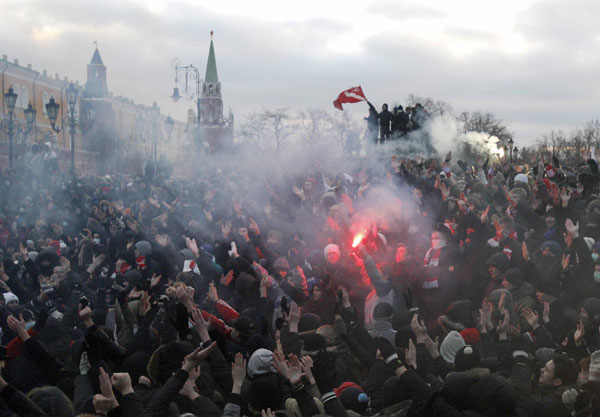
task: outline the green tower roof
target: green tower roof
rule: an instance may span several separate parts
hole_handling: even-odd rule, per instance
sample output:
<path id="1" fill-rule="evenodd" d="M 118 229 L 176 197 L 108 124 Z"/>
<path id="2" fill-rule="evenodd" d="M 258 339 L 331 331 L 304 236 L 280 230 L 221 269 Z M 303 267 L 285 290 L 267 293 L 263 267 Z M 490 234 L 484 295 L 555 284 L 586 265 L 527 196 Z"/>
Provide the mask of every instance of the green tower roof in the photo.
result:
<path id="1" fill-rule="evenodd" d="M 204 82 L 209 83 L 218 83 L 218 79 L 214 49 L 213 42 L 211 38 L 209 53 L 204 80 Z"/>
<path id="2" fill-rule="evenodd" d="M 93 55 L 92 59 L 90 63 L 92 65 L 103 65 L 103 62 L 100 56 L 98 49 L 96 48 Z"/>

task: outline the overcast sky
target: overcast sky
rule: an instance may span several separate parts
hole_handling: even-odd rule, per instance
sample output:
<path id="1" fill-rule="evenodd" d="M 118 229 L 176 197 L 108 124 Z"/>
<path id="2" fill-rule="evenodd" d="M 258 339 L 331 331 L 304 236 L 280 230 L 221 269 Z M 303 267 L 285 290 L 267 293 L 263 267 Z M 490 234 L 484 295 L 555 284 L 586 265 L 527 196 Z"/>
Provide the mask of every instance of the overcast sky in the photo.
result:
<path id="1" fill-rule="evenodd" d="M 100 53 L 108 69 L 109 90 L 149 105 L 155 99 L 164 111 L 183 121 L 190 103 L 182 101 L 176 104 L 170 100 L 174 76 L 169 63 L 175 57 L 199 67 L 204 75 L 211 29 L 215 31 L 214 39 L 218 70 L 226 109 L 231 107 L 239 123 L 246 113 L 259 108 L 289 107 L 294 109 L 318 107 L 333 111 L 332 101 L 341 90 L 358 85 L 378 108 L 383 102 L 402 104 L 409 92 L 450 102 L 455 110 L 489 110 L 507 122 L 518 144 L 532 143 L 540 134 L 559 129 L 569 130 L 598 117 L 600 46 L 600 2 L 592 0 L 461 0 L 445 1 L 423 0 L 305 0 L 301 1 L 247 0 L 104 0 L 100 2 L 83 0 L 3 0 L 0 52 L 35 67 L 85 82 L 86 68 L 94 50 L 93 41 L 98 41 Z M 347 106 L 356 115 L 366 113 L 367 106 L 361 103 Z"/>

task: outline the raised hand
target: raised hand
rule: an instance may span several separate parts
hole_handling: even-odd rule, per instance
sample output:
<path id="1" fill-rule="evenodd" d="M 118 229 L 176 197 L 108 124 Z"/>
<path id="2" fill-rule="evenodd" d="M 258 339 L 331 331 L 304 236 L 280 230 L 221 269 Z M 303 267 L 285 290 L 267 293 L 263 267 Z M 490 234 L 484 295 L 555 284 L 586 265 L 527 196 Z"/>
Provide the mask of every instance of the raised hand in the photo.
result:
<path id="1" fill-rule="evenodd" d="M 521 310 L 521 313 L 526 320 L 529 325 L 535 330 L 539 325 L 539 314 L 535 311 L 529 308 L 525 308 Z"/>
<path id="2" fill-rule="evenodd" d="M 187 237 L 185 239 L 187 248 L 190 249 L 195 257 L 198 257 L 199 251 L 197 244 L 195 240 L 196 239 L 191 239 Z"/>
<path id="3" fill-rule="evenodd" d="M 408 349 L 405 349 L 405 357 L 406 363 L 416 369 L 417 367 L 417 357 L 416 348 L 412 340 L 413 339 L 409 339 L 409 345 Z"/>
<path id="4" fill-rule="evenodd" d="M 238 352 L 235 357 L 235 361 L 232 365 L 232 370 L 233 388 L 232 392 L 237 393 L 241 393 L 241 388 L 245 379 L 246 375 L 246 369 L 247 363 L 242 354 Z"/>
<path id="5" fill-rule="evenodd" d="M 297 356 L 293 354 L 290 354 L 288 363 L 289 379 L 290 383 L 294 388 L 302 383 L 302 379 L 305 375 L 302 370 L 301 364 Z"/>
<path id="6" fill-rule="evenodd" d="M 577 323 L 577 327 L 576 330 L 573 335 L 574 342 L 577 347 L 581 346 L 582 340 L 585 335 L 585 327 L 582 321 L 581 320 Z"/>
<path id="7" fill-rule="evenodd" d="M 411 328 L 416 337 L 417 341 L 417 343 L 422 343 L 424 342 L 426 337 L 427 337 L 427 330 L 423 322 L 421 322 L 420 323 L 418 314 L 415 314 L 412 319 L 411 324 Z"/>
<path id="8" fill-rule="evenodd" d="M 112 386 L 122 393 L 122 395 L 126 395 L 134 392 L 132 386 L 131 378 L 129 373 L 113 373 L 111 380 Z"/>
<path id="9" fill-rule="evenodd" d="M 110 409 L 114 409 L 119 405 L 117 401 L 113 391 L 110 377 L 106 371 L 101 367 L 99 369 L 100 372 L 99 379 L 100 390 L 102 395 L 103 396 L 111 401 Z"/>
<path id="10" fill-rule="evenodd" d="M 302 357 L 301 357 L 300 361 L 302 369 L 302 371 L 305 375 L 311 385 L 314 385 L 316 382 L 312 373 L 313 361 L 311 357 L 307 355 Z"/>
<path id="11" fill-rule="evenodd" d="M 210 302 L 215 303 L 219 300 L 217 289 L 215 285 L 211 282 L 209 285 L 209 289 L 207 293 L 206 294 L 207 297 Z"/>
<path id="12" fill-rule="evenodd" d="M 191 311 L 192 319 L 192 323 L 195 329 L 198 333 L 203 341 L 209 340 L 210 338 L 208 331 L 209 326 L 209 322 L 205 320 L 200 309 L 195 309 Z"/>
<path id="13" fill-rule="evenodd" d="M 201 347 L 197 348 L 191 353 L 185 357 L 183 362 L 182 369 L 189 373 L 200 364 L 201 361 L 210 355 L 210 353 L 217 347 L 216 342 L 212 342 L 211 345 L 204 349 L 200 348 Z"/>
<path id="14" fill-rule="evenodd" d="M 530 260 L 529 255 L 528 249 L 526 241 L 523 241 L 522 244 L 522 253 L 523 259 L 527 262 Z"/>
<path id="15" fill-rule="evenodd" d="M 571 219 L 566 219 L 565 224 L 566 229 L 568 233 L 572 238 L 573 239 L 575 239 L 579 237 L 579 223 L 578 221 L 575 225 Z"/>

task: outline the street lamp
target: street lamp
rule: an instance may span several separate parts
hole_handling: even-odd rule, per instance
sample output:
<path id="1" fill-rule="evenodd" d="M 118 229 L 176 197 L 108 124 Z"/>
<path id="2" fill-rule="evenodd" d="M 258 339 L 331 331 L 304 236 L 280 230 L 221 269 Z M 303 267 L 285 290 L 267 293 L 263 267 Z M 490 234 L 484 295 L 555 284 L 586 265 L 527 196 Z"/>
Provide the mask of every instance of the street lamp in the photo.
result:
<path id="1" fill-rule="evenodd" d="M 165 124 L 167 135 L 167 141 L 169 141 L 170 142 L 174 125 L 174 121 L 169 114 L 166 121 L 165 120 Z"/>
<path id="2" fill-rule="evenodd" d="M 154 102 L 152 107 L 150 110 L 151 118 L 153 133 L 153 158 L 156 168 L 157 154 L 158 130 L 158 122 L 160 115 L 160 108 L 158 107 L 156 102 Z"/>
<path id="3" fill-rule="evenodd" d="M 28 131 L 31 131 L 33 128 L 33 124 L 36 118 L 36 115 L 37 111 L 33 108 L 31 103 L 29 103 L 27 109 L 24 110 L 24 113 Z"/>
<path id="4" fill-rule="evenodd" d="M 508 142 L 509 148 L 510 163 L 512 164 L 513 160 L 513 146 L 514 142 L 512 138 L 509 138 Z"/>
<path id="5" fill-rule="evenodd" d="M 175 72 L 175 84 L 171 98 L 176 102 L 180 99 L 184 97 L 191 101 L 196 101 L 197 118 L 196 131 L 198 141 L 199 139 L 200 125 L 201 89 L 203 80 L 201 79 L 199 70 L 194 65 L 181 66 L 178 58 L 174 58 L 171 63 L 171 66 Z M 179 77 L 180 72 L 184 74 L 183 82 Z M 196 87 L 194 92 L 191 84 L 195 81 Z M 179 87 L 183 88 L 183 96 L 180 94 Z"/>
<path id="6" fill-rule="evenodd" d="M 72 81 L 65 90 L 69 113 L 69 129 L 71 146 L 71 172 L 75 174 L 75 141 L 76 113 L 75 104 L 76 106 L 79 90 Z M 64 119 L 63 122 L 63 126 L 59 127 L 56 124 L 60 105 L 55 100 L 53 96 L 46 105 L 47 114 L 53 130 L 58 133 L 64 128 Z M 95 115 L 95 111 L 91 103 L 86 106 L 86 115 L 89 121 L 93 123 Z"/>
<path id="7" fill-rule="evenodd" d="M 17 99 L 18 95 L 14 91 L 12 87 L 9 87 L 8 93 L 4 93 L 5 104 L 8 109 L 9 117 L 8 124 L 9 146 L 9 166 L 12 170 L 13 166 L 13 141 L 14 125 L 13 114 Z"/>

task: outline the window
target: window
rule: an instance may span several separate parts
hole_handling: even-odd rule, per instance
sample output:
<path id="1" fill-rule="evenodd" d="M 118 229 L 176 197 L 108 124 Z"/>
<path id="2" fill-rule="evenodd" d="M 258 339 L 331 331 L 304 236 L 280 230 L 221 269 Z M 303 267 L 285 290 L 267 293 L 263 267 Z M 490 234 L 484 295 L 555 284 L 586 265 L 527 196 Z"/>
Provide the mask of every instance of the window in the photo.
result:
<path id="1" fill-rule="evenodd" d="M 21 106 L 21 100 L 20 85 L 18 84 L 13 84 L 12 88 L 13 88 L 14 93 L 17 94 L 17 100 L 16 98 L 15 108 L 20 108 Z"/>
<path id="2" fill-rule="evenodd" d="M 26 109 L 29 103 L 28 96 L 28 89 L 24 86 L 22 86 L 21 89 L 21 107 Z"/>
<path id="3" fill-rule="evenodd" d="M 44 91 L 42 95 L 43 105 L 43 114 L 47 114 L 46 104 L 49 102 L 49 96 L 48 92 Z"/>

